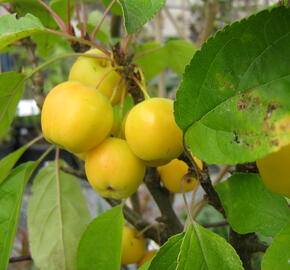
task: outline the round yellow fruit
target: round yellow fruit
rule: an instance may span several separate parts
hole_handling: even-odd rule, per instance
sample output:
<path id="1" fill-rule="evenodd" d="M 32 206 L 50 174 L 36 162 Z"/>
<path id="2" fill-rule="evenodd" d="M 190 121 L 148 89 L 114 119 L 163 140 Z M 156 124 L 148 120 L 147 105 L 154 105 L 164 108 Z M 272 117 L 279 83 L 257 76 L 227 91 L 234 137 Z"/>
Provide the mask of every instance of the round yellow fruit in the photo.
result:
<path id="1" fill-rule="evenodd" d="M 136 229 L 126 226 L 124 226 L 123 231 L 122 241 L 121 254 L 121 263 L 124 264 L 132 264 L 136 263 L 140 261 L 144 255 L 146 251 L 146 244 L 144 239 L 142 235 L 139 235 L 139 233 Z"/>
<path id="2" fill-rule="evenodd" d="M 93 187 L 101 196 L 111 198 L 120 199 L 128 197 L 134 193 L 142 182 L 145 172 L 145 165 L 130 149 L 126 141 L 118 138 L 107 138 L 104 142 L 88 153 L 85 162 L 85 168 L 86 174 L 90 183 Z"/>
<path id="3" fill-rule="evenodd" d="M 175 121 L 173 111 L 173 101 L 165 98 L 152 98 L 144 101 L 132 108 L 127 117 L 125 125 L 125 136 L 132 151 L 143 160 L 148 161 L 153 161 L 170 160 L 176 158 L 183 152 L 182 133 Z"/>
<path id="4" fill-rule="evenodd" d="M 111 63 L 109 60 L 83 56 L 80 56 L 73 65 L 70 71 L 69 78 L 70 81 L 78 81 L 90 87 L 96 88 L 99 83 L 98 90 L 109 99 L 113 105 L 119 103 L 122 95 L 122 91 L 126 91 L 126 87 L 123 81 L 121 83 L 121 76 L 114 70 L 104 77 L 104 74 L 108 72 L 112 67 Z M 86 52 L 88 54 L 97 54 L 102 56 L 106 55 L 98 49 L 92 49 Z M 100 79 L 102 81 L 99 85 Z"/>
<path id="5" fill-rule="evenodd" d="M 44 137 L 50 142 L 73 153 L 85 152 L 93 148 L 103 141 L 108 136 L 113 124 L 113 110 L 111 105 L 107 98 L 93 88 L 90 88 L 78 82 L 69 81 L 60 84 L 53 88 L 48 94 L 44 102 L 41 115 L 41 124 Z"/>
<path id="6" fill-rule="evenodd" d="M 151 260 L 152 260 L 152 258 L 156 255 L 157 251 L 158 250 L 149 250 L 151 251 L 147 251 L 143 257 L 139 262 L 139 266 L 141 266 L 147 262 Z"/>
<path id="7" fill-rule="evenodd" d="M 267 188 L 273 192 L 282 195 L 286 196 L 290 199 L 290 144 L 281 148 L 279 151 L 271 153 L 265 157 L 257 160 L 256 162 L 261 176 Z"/>
<path id="8" fill-rule="evenodd" d="M 166 188 L 170 191 L 174 193 L 180 193 L 187 192 L 193 190 L 198 187 L 198 182 L 196 178 L 192 177 L 183 177 L 188 173 L 189 169 L 188 165 L 183 161 L 182 160 L 174 159 L 169 163 L 163 166 L 159 167 L 157 169 L 159 173 L 161 180 Z M 195 160 L 199 168 L 202 169 L 202 163 L 199 159 L 195 158 Z"/>

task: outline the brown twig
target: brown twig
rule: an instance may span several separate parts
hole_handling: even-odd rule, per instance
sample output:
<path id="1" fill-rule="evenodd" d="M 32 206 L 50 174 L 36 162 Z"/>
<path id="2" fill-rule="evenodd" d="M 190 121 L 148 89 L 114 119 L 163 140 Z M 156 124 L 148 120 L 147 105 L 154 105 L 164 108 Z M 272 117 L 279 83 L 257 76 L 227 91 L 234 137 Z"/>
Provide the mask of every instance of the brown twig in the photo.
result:
<path id="1" fill-rule="evenodd" d="M 27 255 L 23 256 L 12 257 L 9 259 L 9 263 L 14 263 L 26 261 L 31 261 L 33 260 L 31 256 L 30 255 Z"/>
<path id="2" fill-rule="evenodd" d="M 161 217 L 158 218 L 158 220 L 164 223 L 169 236 L 179 233 L 183 231 L 183 226 L 173 210 L 169 191 L 165 188 L 161 186 L 158 173 L 156 168 L 151 167 L 147 169 L 147 173 L 144 181 L 146 186 L 150 192 L 156 203 L 161 213 Z"/>
<path id="3" fill-rule="evenodd" d="M 52 16 L 59 27 L 64 33 L 71 34 L 70 31 L 70 30 L 66 25 L 63 20 L 59 17 L 57 13 L 55 13 L 53 9 L 44 2 L 40 0 L 37 0 L 39 4 L 45 8 Z"/>

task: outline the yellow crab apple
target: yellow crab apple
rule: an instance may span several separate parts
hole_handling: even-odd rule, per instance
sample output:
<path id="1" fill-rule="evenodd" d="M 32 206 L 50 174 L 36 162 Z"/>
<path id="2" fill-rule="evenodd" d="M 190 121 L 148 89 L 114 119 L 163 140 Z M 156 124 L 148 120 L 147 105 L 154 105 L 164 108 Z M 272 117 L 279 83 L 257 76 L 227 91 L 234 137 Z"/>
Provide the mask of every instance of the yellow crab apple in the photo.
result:
<path id="1" fill-rule="evenodd" d="M 276 152 L 271 153 L 264 157 L 256 161 L 257 166 L 260 174 L 267 188 L 273 192 L 290 198 L 290 167 L 289 169 L 290 161 L 290 144 L 282 147 Z"/>
<path id="2" fill-rule="evenodd" d="M 189 168 L 187 164 L 183 161 L 181 160 L 175 159 L 163 166 L 162 166 L 157 169 L 159 173 L 161 181 L 167 189 L 174 193 L 180 193 L 187 192 L 193 190 L 198 187 L 198 182 L 196 178 L 188 176 L 185 176 L 189 173 Z M 194 158 L 199 168 L 202 169 L 203 165 L 201 160 Z"/>
<path id="3" fill-rule="evenodd" d="M 131 150 L 125 140 L 118 138 L 108 138 L 88 153 L 85 162 L 85 169 L 89 182 L 92 186 L 101 196 L 105 197 L 118 199 L 127 198 L 135 192 L 143 180 L 145 172 L 145 165 Z"/>
<path id="4" fill-rule="evenodd" d="M 146 245 L 144 237 L 135 229 L 127 226 L 124 226 L 123 231 L 122 241 L 121 254 L 121 263 L 124 264 L 133 264 L 139 262 L 143 257 L 146 251 Z"/>
<path id="5" fill-rule="evenodd" d="M 113 124 L 113 110 L 111 105 L 107 98 L 97 91 L 78 82 L 72 81 L 67 81 L 56 86 L 49 92 L 44 102 L 41 115 L 41 124 L 44 137 L 50 142 L 73 153 L 78 153 L 85 152 L 93 148 L 103 141 L 108 136 Z"/>
<path id="6" fill-rule="evenodd" d="M 175 122 L 173 111 L 173 101 L 165 98 L 150 98 L 138 104 L 131 109 L 127 117 L 125 124 L 125 136 L 132 151 L 140 158 L 145 161 L 157 161 L 159 162 L 173 159 L 179 156 L 183 152 L 182 132 Z"/>
<path id="7" fill-rule="evenodd" d="M 126 86 L 124 82 L 125 81 L 121 81 L 121 76 L 114 70 L 110 71 L 112 67 L 111 61 L 106 59 L 101 59 L 90 57 L 84 56 L 80 56 L 72 66 L 69 75 L 69 80 L 74 81 L 78 81 L 86 85 L 95 88 L 98 84 L 98 90 L 110 100 L 113 106 L 121 101 L 122 91 L 126 91 Z M 86 54 L 96 54 L 102 56 L 106 56 L 103 52 L 97 49 L 92 49 L 88 51 L 87 50 Z"/>
<path id="8" fill-rule="evenodd" d="M 159 251 L 157 250 L 149 250 L 151 251 L 147 251 L 139 262 L 139 266 L 141 266 L 147 262 L 153 259 L 153 258 L 156 254 Z"/>

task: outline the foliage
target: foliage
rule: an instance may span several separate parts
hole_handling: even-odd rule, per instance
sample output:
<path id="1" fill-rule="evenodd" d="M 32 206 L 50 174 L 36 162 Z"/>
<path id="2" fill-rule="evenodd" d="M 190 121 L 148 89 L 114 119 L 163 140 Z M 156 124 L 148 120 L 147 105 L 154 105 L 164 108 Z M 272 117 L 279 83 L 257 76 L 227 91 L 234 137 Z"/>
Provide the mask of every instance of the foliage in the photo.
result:
<path id="1" fill-rule="evenodd" d="M 171 38 L 165 42 L 157 42 L 139 36 L 141 27 L 148 23 L 165 6 L 165 0 L 117 0 L 108 15 L 92 8 L 87 17 L 81 14 L 83 1 L 54 0 L 50 1 L 18 0 L 0 0 L 11 14 L 0 16 L 0 49 L 18 57 L 25 66 L 18 71 L 0 73 L 0 139 L 5 136 L 15 117 L 17 106 L 25 91 L 34 97 L 41 108 L 47 90 L 69 77 L 66 70 L 73 62 L 66 58 L 76 58 L 91 47 L 102 50 L 104 54 L 87 56 L 105 66 L 109 63 L 109 72 L 115 71 L 120 78 L 119 90 L 121 82 L 127 87 L 120 97 L 120 104 L 114 105 L 114 116 L 117 129 L 115 137 L 124 137 L 124 121 L 135 104 L 147 98 L 146 80 L 156 87 L 156 76 L 165 71 L 182 78 L 175 103 L 175 120 L 184 133 L 184 153 L 181 157 L 190 167 L 187 175 L 196 177 L 205 193 L 204 200 L 187 207 L 188 215 L 185 226 L 181 223 L 173 209 L 172 196 L 159 181 L 157 170 L 148 168 L 144 181 L 162 215 L 151 224 L 134 203 L 136 194 L 131 197 L 132 209 L 124 202 L 106 198 L 113 208 L 102 213 L 92 221 L 80 182 L 74 175 L 85 178 L 82 161 L 78 162 L 78 171 L 60 160 L 57 153 L 54 161 L 43 166 L 31 177 L 36 168 L 50 149 L 37 161 L 29 161 L 17 167 L 17 163 L 23 154 L 38 138 L 0 159 L 0 269 L 7 269 L 16 232 L 22 201 L 29 178 L 33 180 L 28 202 L 28 225 L 30 252 L 36 268 L 47 270 L 120 269 L 122 234 L 125 219 L 143 235 L 161 245 L 155 257 L 138 269 L 143 270 L 217 270 L 229 270 L 250 269 L 252 255 L 258 252 L 266 253 L 263 258 L 259 255 L 262 270 L 289 270 L 290 216 L 289 200 L 268 190 L 264 185 L 254 163 L 258 159 L 290 143 L 290 76 L 289 72 L 290 10 L 286 3 L 274 6 L 227 26 L 210 38 L 198 49 L 192 42 L 178 38 Z M 214 186 L 207 169 L 201 170 L 195 167 L 192 155 L 196 156 L 208 164 L 233 165 L 230 169 L 232 175 Z M 124 28 L 119 28 L 120 36 L 112 38 L 113 18 L 124 20 Z M 113 2 L 105 0 L 101 1 L 87 1 L 89 7 L 99 6 L 103 11 Z M 224 222 L 228 227 L 206 229 L 208 220 L 211 224 Z M 269 248 L 260 240 L 266 238 L 270 244 Z M 233 233 L 242 241 L 236 245 Z M 151 137 L 147 134 L 140 134 L 146 139 Z M 253 240 L 248 235 L 258 236 Z"/>

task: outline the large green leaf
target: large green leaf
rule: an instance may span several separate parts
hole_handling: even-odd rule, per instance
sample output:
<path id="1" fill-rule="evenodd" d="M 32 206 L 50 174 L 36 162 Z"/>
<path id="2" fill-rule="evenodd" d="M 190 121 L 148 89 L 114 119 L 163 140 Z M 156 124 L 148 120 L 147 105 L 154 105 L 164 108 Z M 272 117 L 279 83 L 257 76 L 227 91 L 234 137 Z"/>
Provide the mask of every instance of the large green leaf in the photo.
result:
<path id="1" fill-rule="evenodd" d="M 128 34 L 132 34 L 134 33 L 142 26 L 154 17 L 161 9 L 165 3 L 166 0 L 118 0 L 121 5 L 123 12 L 123 13 L 125 20 L 125 27 L 127 31 Z"/>
<path id="2" fill-rule="evenodd" d="M 0 185 L 4 180 L 9 174 L 9 173 L 14 166 L 18 160 L 27 149 L 27 146 L 25 145 L 23 146 L 12 153 L 11 153 L 2 159 L 0 161 Z"/>
<path id="3" fill-rule="evenodd" d="M 175 270 L 177 265 L 177 260 L 180 249 L 185 233 L 182 233 L 175 235 L 168 239 L 168 241 L 162 246 L 153 259 L 148 270 Z"/>
<path id="4" fill-rule="evenodd" d="M 237 173 L 224 182 L 217 185 L 216 189 L 221 199 L 227 215 L 227 219 L 230 223 L 233 229 L 240 234 L 244 234 L 252 232 L 260 232 L 266 236 L 272 236 L 281 230 L 284 226 L 290 222 L 290 209 L 286 200 L 281 196 L 271 192 L 265 187 L 261 178 L 258 174 Z"/>
<path id="5" fill-rule="evenodd" d="M 41 23 L 39 19 L 30 14 L 27 14 L 26 16 L 19 19 L 16 18 L 16 14 L 7 14 L 9 15 L 4 15 L 0 17 L 0 26 L 1 24 L 0 33 L 0 49 L 3 48 L 9 44 L 22 38 L 30 36 L 34 34 L 43 32 L 45 29 L 43 25 Z"/>
<path id="6" fill-rule="evenodd" d="M 22 96 L 23 90 L 23 81 L 25 75 L 13 72 L 0 73 L 0 109 L 1 107 L 0 114 L 0 140 L 4 136 L 14 118 L 18 102 Z M 1 22 L 1 16 L 0 19 Z"/>
<path id="7" fill-rule="evenodd" d="M 92 221 L 87 228 L 84 233 L 79 244 L 78 250 L 77 263 L 78 270 L 85 270 L 89 269 L 94 270 L 115 270 L 120 268 L 121 258 L 121 245 L 123 229 L 124 220 L 122 210 L 122 206 L 117 206 L 103 213 Z"/>
<path id="8" fill-rule="evenodd" d="M 41 169 L 35 179 L 32 188 L 32 194 L 29 199 L 28 204 L 28 227 L 31 253 L 34 261 L 37 267 L 43 270 L 72 270 L 76 269 L 76 259 L 77 247 L 82 234 L 86 226 L 89 222 L 90 218 L 87 206 L 80 185 L 75 177 L 60 171 L 59 177 L 57 176 L 55 163 L 50 163 L 49 165 Z"/>
<path id="9" fill-rule="evenodd" d="M 289 67 L 290 53 L 289 47 L 290 41 L 290 8 L 281 7 L 263 11 L 246 19 L 228 26 L 206 42 L 200 51 L 196 53 L 185 72 L 182 83 L 178 91 L 175 106 L 175 117 L 178 124 L 185 132 L 185 140 L 195 155 L 208 163 L 229 164 L 234 164 L 252 161 L 278 149 L 283 145 L 290 142 L 290 71 Z"/>
<path id="10" fill-rule="evenodd" d="M 14 169 L 0 185 L 0 203 L 1 207 L 0 216 L 0 269 L 3 270 L 7 269 L 9 260 L 10 253 L 12 248 L 15 234 L 17 227 L 20 210 L 22 202 L 22 199 L 26 184 L 33 171 L 37 164 L 37 162 L 28 162 L 21 165 Z"/>
<path id="11" fill-rule="evenodd" d="M 189 227 L 186 233 L 184 238 L 180 249 L 180 253 L 178 257 L 178 265 L 176 270 L 221 270 L 243 270 L 242 264 L 239 257 L 232 246 L 225 241 L 225 239 L 195 223 Z"/>
<path id="12" fill-rule="evenodd" d="M 262 265 L 262 270 L 289 270 L 290 268 L 290 224 L 288 224 L 283 230 L 276 235 L 271 245 L 267 250 L 263 258 Z"/>

